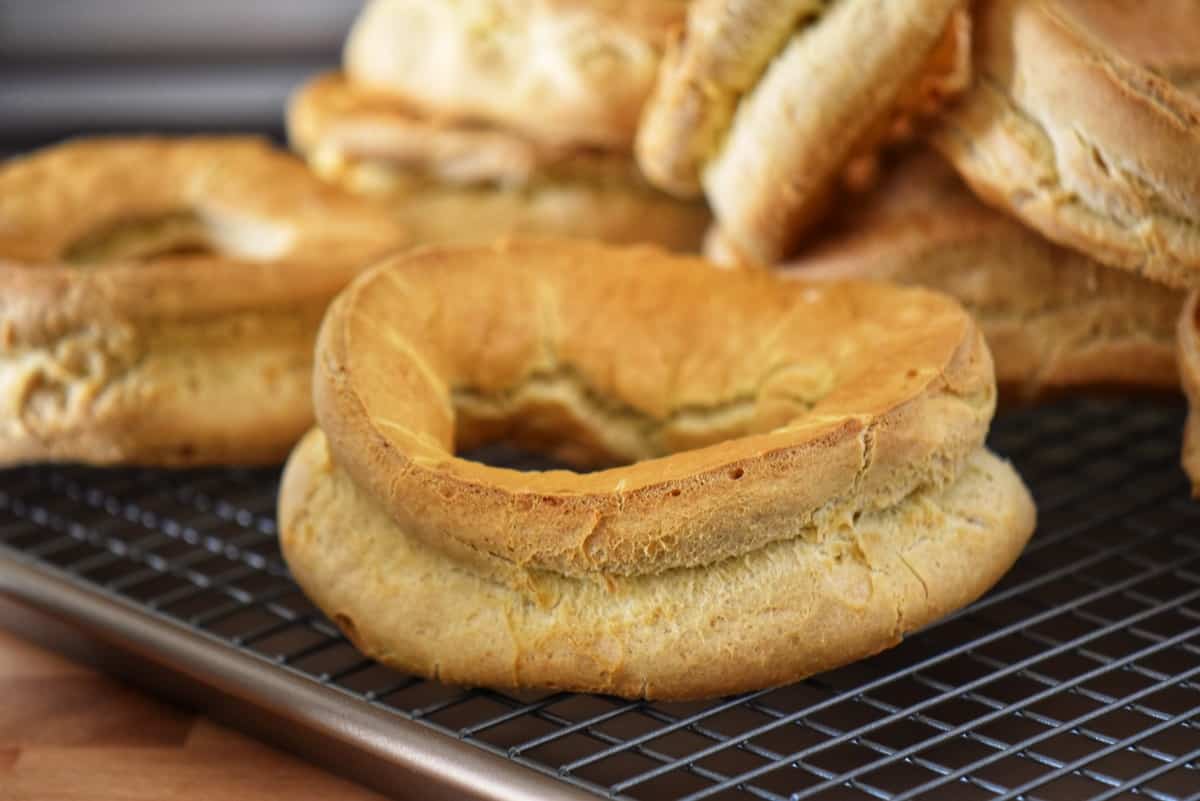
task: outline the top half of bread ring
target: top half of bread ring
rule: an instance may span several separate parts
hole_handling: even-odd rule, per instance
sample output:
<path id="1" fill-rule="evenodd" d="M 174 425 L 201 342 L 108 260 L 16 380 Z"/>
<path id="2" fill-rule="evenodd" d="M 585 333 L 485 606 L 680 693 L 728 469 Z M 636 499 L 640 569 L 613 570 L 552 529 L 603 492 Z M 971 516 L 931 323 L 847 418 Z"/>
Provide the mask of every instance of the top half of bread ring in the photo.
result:
<path id="1" fill-rule="evenodd" d="M 427 249 L 391 259 L 353 283 L 329 309 L 318 343 L 314 390 L 317 417 L 338 463 L 386 507 L 406 531 L 502 576 L 514 565 L 571 575 L 652 573 L 737 556 L 810 525 L 825 531 L 861 511 L 888 506 L 918 488 L 946 485 L 983 441 L 995 404 L 991 357 L 971 317 L 951 299 L 934 292 L 875 283 L 804 284 L 757 271 L 727 271 L 651 248 L 623 249 L 579 242 L 546 240 L 475 248 Z M 629 464 L 591 472 L 519 472 L 457 458 L 454 452 L 502 437 L 586 466 Z"/>
<path id="2" fill-rule="evenodd" d="M 934 135 L 934 142 L 983 199 L 1010 212 L 1048 237 L 1106 263 L 1176 287 L 1200 286 L 1200 6 L 1193 0 L 1166 0 L 1149 4 L 1134 0 L 982 0 L 976 6 L 972 61 L 976 74 L 970 91 L 952 106 Z"/>
<path id="3" fill-rule="evenodd" d="M 396 94 L 426 113 L 473 117 L 508 127 L 545 146 L 596 146 L 629 152 L 641 108 L 652 84 L 668 29 L 682 21 L 687 0 L 472 0 L 450 3 L 415 0 L 372 0 L 355 23 L 345 49 L 345 71 L 355 83 Z"/>
<path id="4" fill-rule="evenodd" d="M 288 137 L 316 174 L 351 191 L 377 199 L 392 211 L 418 243 L 484 243 L 514 235 L 557 236 L 623 243 L 652 243 L 676 250 L 696 250 L 710 217 L 704 204 L 676 199 L 654 189 L 642 177 L 630 153 L 595 147 L 547 146 L 513 129 L 452 116 L 422 113 L 394 95 L 357 84 L 341 73 L 319 75 L 296 90 L 288 106 Z"/>
<path id="5" fill-rule="evenodd" d="M 367 264 L 404 243 L 404 232 L 389 214 L 320 182 L 296 159 L 253 137 L 172 138 L 142 137 L 77 140 L 0 164 L 0 305 L 4 342 L 50 337 L 65 327 L 97 323 L 110 317 L 142 321 L 208 318 L 229 312 L 262 309 L 286 309 L 295 304 L 324 303 Z"/>
<path id="6" fill-rule="evenodd" d="M 791 0 L 783 1 L 699 0 L 690 7 L 685 35 L 668 50 L 654 91 L 646 105 L 635 148 L 639 162 L 651 182 L 684 197 L 704 191 L 724 232 L 740 251 L 758 263 L 773 263 L 788 255 L 806 226 L 815 220 L 848 160 L 870 150 L 896 116 L 934 108 L 941 97 L 960 89 L 967 79 L 968 28 L 961 0 L 895 0 L 881 4 L 856 0 Z"/>
<path id="7" fill-rule="evenodd" d="M 312 169 L 322 177 L 338 181 L 363 194 L 415 193 L 443 187 L 528 189 L 540 183 L 576 181 L 598 186 L 611 185 L 652 192 L 629 154 L 593 147 L 545 145 L 515 130 L 446 114 L 426 114 L 390 93 L 351 81 L 344 73 L 328 73 L 314 78 L 294 91 L 287 109 L 288 137 L 293 148 L 307 159 Z"/>

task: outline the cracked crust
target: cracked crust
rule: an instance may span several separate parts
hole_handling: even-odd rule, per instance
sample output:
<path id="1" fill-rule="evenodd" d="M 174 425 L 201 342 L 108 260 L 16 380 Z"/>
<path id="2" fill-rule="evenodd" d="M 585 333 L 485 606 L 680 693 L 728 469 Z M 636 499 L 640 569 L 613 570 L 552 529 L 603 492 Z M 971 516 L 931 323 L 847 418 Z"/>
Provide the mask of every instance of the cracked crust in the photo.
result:
<path id="1" fill-rule="evenodd" d="M 310 384 L 313 344 L 324 306 L 362 267 L 404 243 L 404 232 L 389 216 L 316 181 L 300 162 L 254 138 L 167 138 L 81 139 L 9 161 L 0 168 L 0 463 L 47 461 L 160 464 L 249 463 L 278 461 L 312 423 Z"/>
<path id="2" fill-rule="evenodd" d="M 443 244 L 487 243 L 503 236 L 522 234 L 577 237 L 617 243 L 647 242 L 682 251 L 696 251 L 710 216 L 702 203 L 675 200 L 648 186 L 627 154 L 583 148 L 561 148 L 542 146 L 516 132 L 485 125 L 422 116 L 393 97 L 352 85 L 340 74 L 324 74 L 298 89 L 289 104 L 288 125 L 292 146 L 304 155 L 317 175 L 387 205 L 417 242 Z"/>
<path id="3" fill-rule="evenodd" d="M 977 5 L 973 60 L 977 75 L 972 90 L 948 112 L 931 138 L 983 200 L 1011 212 L 1052 240 L 1081 251 L 1100 261 L 1176 287 L 1200 286 L 1200 98 L 1191 93 L 1200 49 L 1183 56 L 1184 43 L 1200 41 L 1200 13 L 1180 11 L 1178 2 L 1168 3 L 1179 27 L 1169 27 L 1139 4 L 1144 22 L 1130 24 L 1130 0 L 984 0 Z"/>
<path id="4" fill-rule="evenodd" d="M 345 49 L 344 67 L 355 83 L 386 91 L 429 113 L 488 120 L 547 146 L 595 146 L 629 152 L 641 107 L 652 85 L 668 29 L 682 22 L 687 0 L 468 0 L 451 3 L 431 3 L 420 0 L 375 0 L 367 4 L 353 27 Z"/>
<path id="5" fill-rule="evenodd" d="M 924 286 L 951 294 L 975 316 L 991 349 L 1002 399 L 1026 401 L 1082 386 L 1176 390 L 1179 380 L 1175 362 L 1175 325 L 1183 299 L 1182 294 L 1145 279 L 1105 267 L 1083 255 L 1055 245 L 1014 220 L 978 202 L 946 163 L 931 153 L 915 153 L 885 172 L 883 184 L 857 204 L 848 204 L 834 220 L 829 233 L 789 264 L 788 273 L 807 279 L 870 278 Z"/>
<path id="6" fill-rule="evenodd" d="M 1178 322 L 1179 367 L 1184 388 L 1190 407 L 1185 430 L 1182 463 L 1193 483 L 1193 496 L 1200 499 L 1200 292 L 1193 292 L 1188 299 Z"/>
<path id="7" fill-rule="evenodd" d="M 317 416 L 340 465 L 411 534 L 499 581 L 516 585 L 532 567 L 568 575 L 648 574 L 730 558 L 813 529 L 822 537 L 855 514 L 887 507 L 922 487 L 947 485 L 983 440 L 996 400 L 990 356 L 971 318 L 952 300 L 932 292 L 866 283 L 807 285 L 756 272 L 728 272 L 653 249 L 621 249 L 573 241 L 500 244 L 492 248 L 427 249 L 395 258 L 355 283 L 330 307 L 319 341 L 314 391 Z M 643 460 L 590 473 L 519 473 L 456 458 L 453 451 L 501 437 L 590 467 Z"/>
<path id="8" fill-rule="evenodd" d="M 929 110 L 944 95 L 961 89 L 966 78 L 967 20 L 958 0 L 897 0 L 887 3 L 809 0 L 776 1 L 698 0 L 689 11 L 686 35 L 668 51 L 654 91 L 644 111 L 636 147 L 639 162 L 651 181 L 680 196 L 696 195 L 702 187 L 727 239 L 756 263 L 772 264 L 791 253 L 805 229 L 820 216 L 843 170 L 854 157 L 872 153 L 897 118 Z"/>
<path id="9" fill-rule="evenodd" d="M 651 575 L 596 575 L 578 579 L 524 568 L 527 592 L 517 591 L 470 570 L 408 532 L 334 461 L 322 432 L 314 430 L 294 452 L 284 473 L 280 503 L 281 545 L 295 579 L 365 654 L 398 669 L 451 683 L 512 688 L 546 688 L 660 699 L 705 698 L 785 684 L 895 646 L 903 636 L 969 603 L 989 588 L 1013 563 L 1033 530 L 1035 514 L 1030 496 L 1011 467 L 982 449 L 970 456 L 959 478 L 946 489 L 924 489 L 885 509 L 868 512 L 821 538 L 810 532 L 717 563 Z"/>

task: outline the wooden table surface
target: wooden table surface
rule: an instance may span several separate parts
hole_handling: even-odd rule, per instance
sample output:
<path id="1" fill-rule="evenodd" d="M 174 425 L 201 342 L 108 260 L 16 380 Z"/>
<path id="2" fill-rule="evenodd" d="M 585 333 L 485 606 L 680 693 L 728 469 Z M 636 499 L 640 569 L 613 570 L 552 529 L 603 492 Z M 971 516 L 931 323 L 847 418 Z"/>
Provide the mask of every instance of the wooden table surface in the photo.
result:
<path id="1" fill-rule="evenodd" d="M 33 630 L 37 625 L 19 607 L 0 601 L 0 801 L 187 801 L 237 799 L 296 801 L 336 799 L 340 801 L 377 801 L 382 797 L 190 712 L 163 703 L 29 642 L 25 637 L 60 639 L 69 634 Z"/>

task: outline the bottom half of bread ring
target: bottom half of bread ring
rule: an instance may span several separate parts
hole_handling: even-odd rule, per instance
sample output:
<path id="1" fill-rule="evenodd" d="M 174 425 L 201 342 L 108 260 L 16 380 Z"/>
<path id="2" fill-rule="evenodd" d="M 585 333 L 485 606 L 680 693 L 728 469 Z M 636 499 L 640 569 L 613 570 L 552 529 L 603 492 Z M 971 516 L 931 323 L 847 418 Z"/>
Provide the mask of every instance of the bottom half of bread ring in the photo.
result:
<path id="1" fill-rule="evenodd" d="M 545 572 L 530 576 L 534 591 L 524 593 L 486 579 L 401 530 L 387 512 L 333 462 L 324 433 L 309 434 L 294 451 L 284 475 L 280 501 L 281 538 L 285 555 L 298 583 L 364 653 L 396 668 L 451 683 L 512 688 L 551 688 L 663 699 L 702 698 L 785 684 L 895 646 L 903 636 L 976 599 L 1008 570 L 1033 531 L 1035 512 L 1029 494 L 1012 467 L 985 450 L 977 450 L 953 485 L 920 491 L 888 509 L 867 513 L 821 540 L 799 537 L 713 564 L 634 577 L 599 575 L 575 579 Z"/>
<path id="2" fill-rule="evenodd" d="M 249 310 L 196 320 L 98 320 L 39 342 L 0 342 L 0 464 L 52 461 L 75 461 L 96 464 L 132 463 L 147 465 L 255 464 L 279 462 L 312 422 L 311 383 L 313 345 L 324 304 L 307 304 L 297 308 L 260 311 Z"/>
<path id="3" fill-rule="evenodd" d="M 871 195 L 846 205 L 828 232 L 788 266 L 790 275 L 812 279 L 870 278 L 931 287 L 951 295 L 975 316 L 993 354 L 1001 397 L 1006 403 L 1029 401 L 1078 390 L 1175 391 L 1180 383 L 1175 362 L 1175 325 L 1184 294 L 1138 276 L 1103 266 L 1086 256 L 1059 246 L 976 200 L 946 164 L 931 153 L 917 152 L 892 166 Z M 712 239 L 710 251 L 724 244 Z"/>

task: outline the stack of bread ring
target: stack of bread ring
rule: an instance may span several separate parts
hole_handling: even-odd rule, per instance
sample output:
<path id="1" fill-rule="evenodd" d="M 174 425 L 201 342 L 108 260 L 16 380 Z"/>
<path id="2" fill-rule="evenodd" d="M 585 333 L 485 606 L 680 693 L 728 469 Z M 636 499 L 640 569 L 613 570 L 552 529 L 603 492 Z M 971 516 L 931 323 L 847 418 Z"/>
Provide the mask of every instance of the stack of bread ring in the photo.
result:
<path id="1" fill-rule="evenodd" d="M 459 684 L 562 689 L 651 698 L 700 698 L 784 684 L 877 652 L 977 598 L 1008 570 L 1034 531 L 1035 506 L 1018 474 L 984 445 L 996 407 L 1081 390 L 1184 392 L 1200 408 L 1200 310 L 1200 203 L 1200 4 L 1188 0 L 978 0 L 466 0 L 454 3 L 368 0 L 347 39 L 342 66 L 296 88 L 285 113 L 292 156 L 252 137 L 133 137 L 75 140 L 0 165 L 0 461 L 164 465 L 286 462 L 278 501 L 282 549 L 298 583 L 364 653 L 408 672 Z M 468 459 L 475 447 L 504 441 L 554 461 L 552 470 L 517 470 Z M 1189 419 L 1183 463 L 1200 488 L 1200 410 Z"/>

